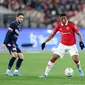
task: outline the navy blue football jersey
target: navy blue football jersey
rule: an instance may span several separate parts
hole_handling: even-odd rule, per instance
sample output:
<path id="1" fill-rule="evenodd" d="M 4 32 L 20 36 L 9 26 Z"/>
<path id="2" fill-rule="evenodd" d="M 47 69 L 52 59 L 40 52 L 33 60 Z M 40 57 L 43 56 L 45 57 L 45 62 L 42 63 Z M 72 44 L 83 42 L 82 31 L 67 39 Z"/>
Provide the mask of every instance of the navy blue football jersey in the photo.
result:
<path id="1" fill-rule="evenodd" d="M 4 39 L 4 44 L 8 44 L 8 43 L 12 44 L 15 43 L 16 45 L 16 42 L 20 33 L 20 28 L 21 28 L 20 24 L 16 21 L 13 21 L 10 25 L 6 34 L 5 41 Z"/>

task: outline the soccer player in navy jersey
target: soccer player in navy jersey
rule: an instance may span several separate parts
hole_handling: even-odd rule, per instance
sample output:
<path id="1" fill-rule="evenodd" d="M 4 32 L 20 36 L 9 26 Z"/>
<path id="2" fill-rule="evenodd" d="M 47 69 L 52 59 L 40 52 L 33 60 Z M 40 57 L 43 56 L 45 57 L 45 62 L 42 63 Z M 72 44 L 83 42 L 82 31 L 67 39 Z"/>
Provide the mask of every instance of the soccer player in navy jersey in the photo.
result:
<path id="1" fill-rule="evenodd" d="M 1 47 L 4 48 L 8 47 L 6 48 L 10 51 L 9 52 L 11 55 L 12 56 L 10 60 L 9 59 L 8 68 L 6 72 L 6 75 L 11 76 L 20 76 L 21 75 L 18 70 L 19 70 L 20 67 L 24 58 L 24 56 L 18 46 L 16 42 L 17 42 L 18 37 L 20 33 L 21 24 L 23 21 L 24 15 L 22 13 L 18 13 L 16 17 L 16 20 L 12 22 L 8 28 L 8 31 L 7 31 L 5 39 Z M 12 74 L 11 69 L 14 63 L 17 58 L 19 59 L 17 60 L 15 69 L 13 73 Z"/>

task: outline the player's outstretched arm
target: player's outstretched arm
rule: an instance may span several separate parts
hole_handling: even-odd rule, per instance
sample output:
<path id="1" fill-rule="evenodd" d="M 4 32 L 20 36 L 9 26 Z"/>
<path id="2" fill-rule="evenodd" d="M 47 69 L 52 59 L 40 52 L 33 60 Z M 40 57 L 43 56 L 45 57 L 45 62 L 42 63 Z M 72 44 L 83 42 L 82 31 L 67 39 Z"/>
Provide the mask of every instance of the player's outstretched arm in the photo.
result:
<path id="1" fill-rule="evenodd" d="M 45 44 L 53 38 L 55 34 L 51 34 L 41 45 L 42 51 L 45 47 Z"/>
<path id="2" fill-rule="evenodd" d="M 85 46 L 82 40 L 82 37 L 80 32 L 77 32 L 77 34 L 80 40 L 79 45 L 81 49 L 82 51 Z"/>

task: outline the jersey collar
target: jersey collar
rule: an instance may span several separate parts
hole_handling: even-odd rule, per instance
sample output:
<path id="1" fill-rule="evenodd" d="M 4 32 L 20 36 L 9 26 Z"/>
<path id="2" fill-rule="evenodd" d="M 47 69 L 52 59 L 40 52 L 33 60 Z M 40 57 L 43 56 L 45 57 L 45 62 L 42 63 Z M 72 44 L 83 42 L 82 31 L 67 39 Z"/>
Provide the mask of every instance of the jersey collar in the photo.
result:
<path id="1" fill-rule="evenodd" d="M 68 21 L 67 21 L 65 25 L 68 25 Z M 62 24 L 61 22 L 61 26 L 65 26 Z"/>
<path id="2" fill-rule="evenodd" d="M 17 20 L 16 19 L 16 23 L 19 25 L 20 25 Z"/>

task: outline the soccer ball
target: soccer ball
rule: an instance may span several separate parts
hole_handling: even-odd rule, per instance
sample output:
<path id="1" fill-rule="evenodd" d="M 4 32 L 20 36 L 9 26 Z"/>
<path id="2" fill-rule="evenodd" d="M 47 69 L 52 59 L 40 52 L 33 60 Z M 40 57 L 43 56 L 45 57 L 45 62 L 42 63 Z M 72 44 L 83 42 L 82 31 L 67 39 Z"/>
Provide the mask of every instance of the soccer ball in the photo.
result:
<path id="1" fill-rule="evenodd" d="M 65 76 L 69 77 L 73 76 L 73 72 L 74 72 L 72 68 L 66 68 L 64 72 Z"/>

